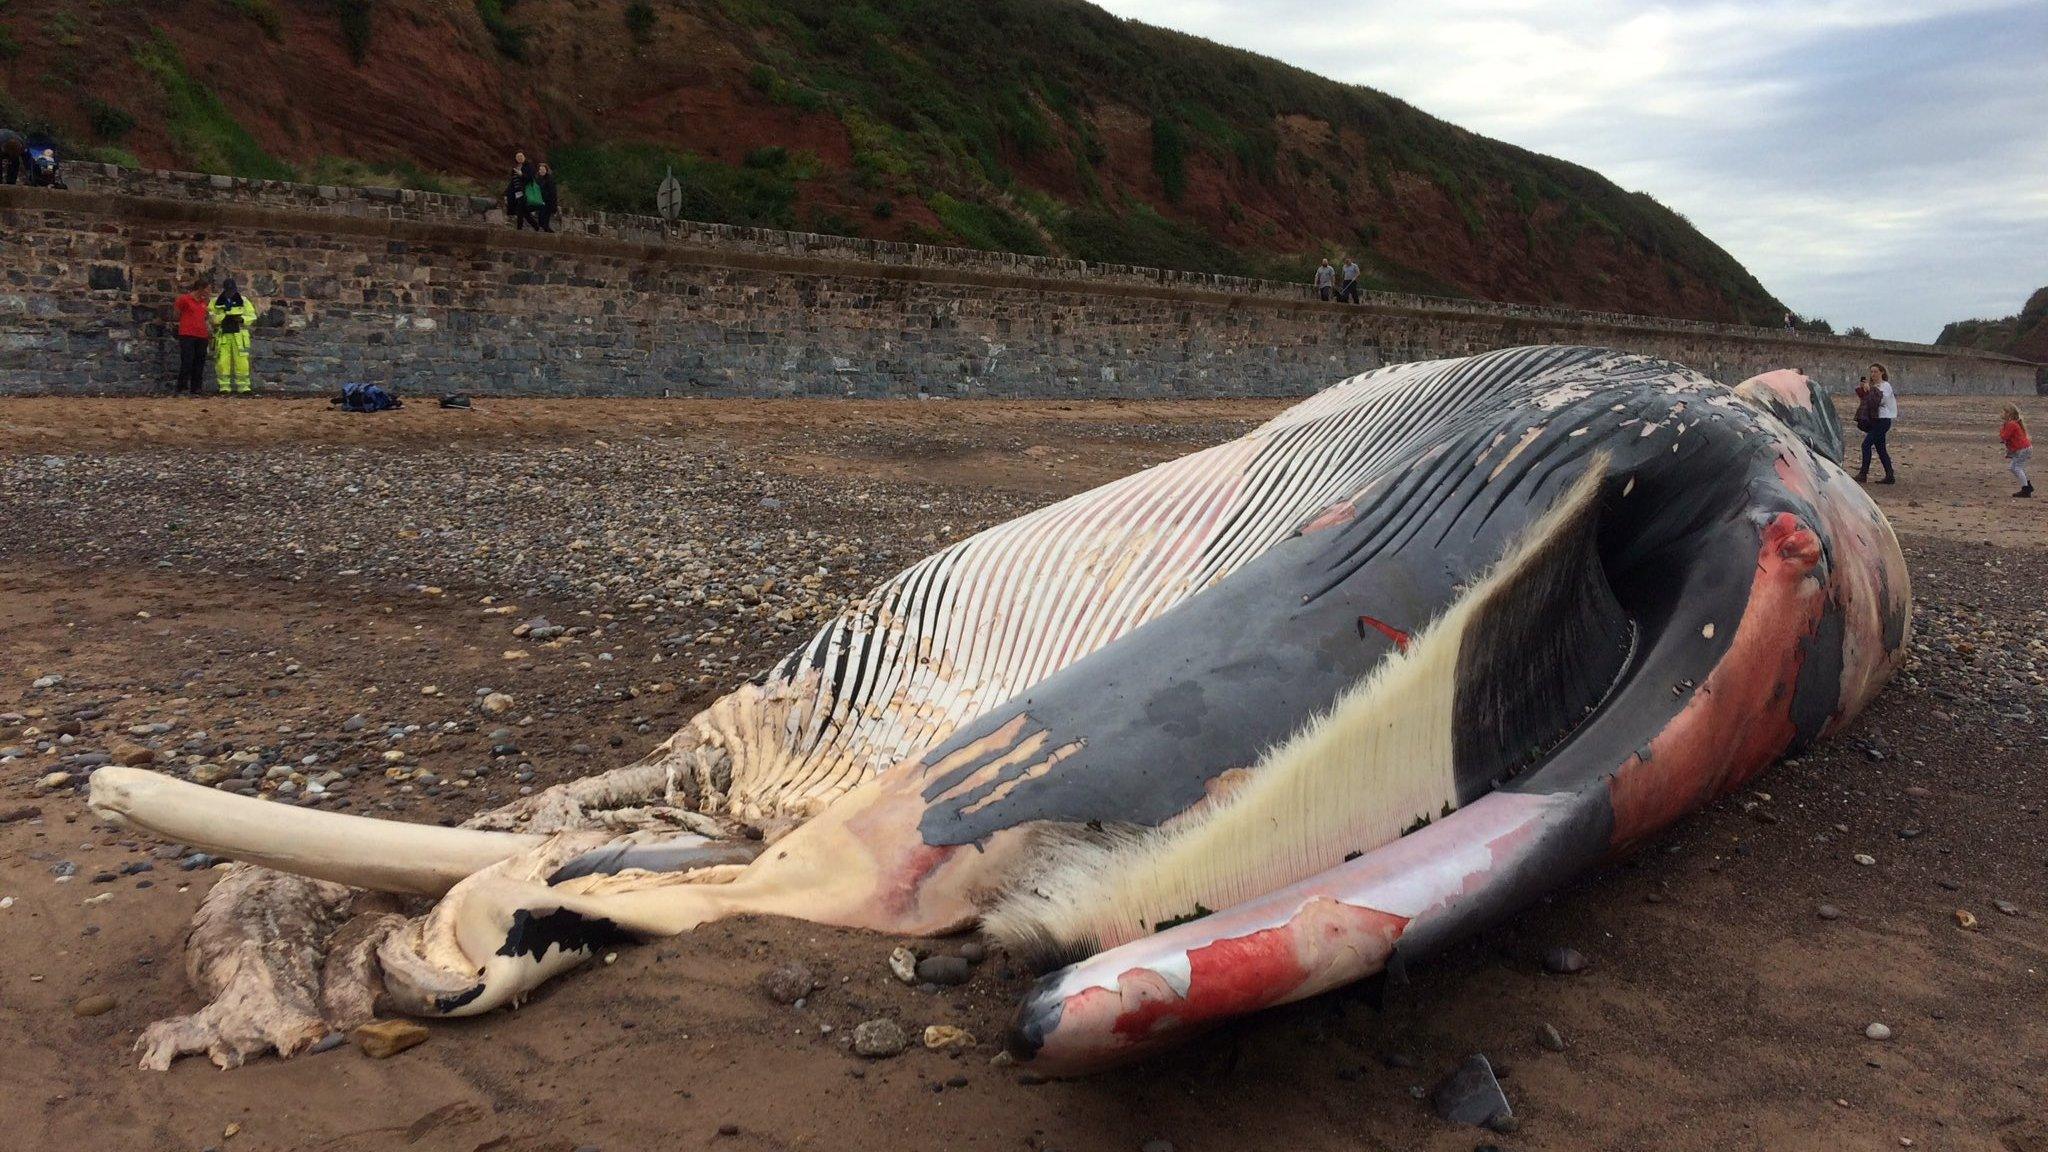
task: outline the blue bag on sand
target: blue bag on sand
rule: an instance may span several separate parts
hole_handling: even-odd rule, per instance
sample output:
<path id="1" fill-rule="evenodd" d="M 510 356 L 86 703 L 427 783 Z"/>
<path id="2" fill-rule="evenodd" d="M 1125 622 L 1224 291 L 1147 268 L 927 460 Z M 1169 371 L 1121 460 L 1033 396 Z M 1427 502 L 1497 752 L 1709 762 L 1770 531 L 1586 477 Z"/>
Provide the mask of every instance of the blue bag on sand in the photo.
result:
<path id="1" fill-rule="evenodd" d="M 402 404 L 380 385 L 352 383 L 344 386 L 339 403 L 344 411 L 359 412 L 375 412 L 398 408 Z"/>

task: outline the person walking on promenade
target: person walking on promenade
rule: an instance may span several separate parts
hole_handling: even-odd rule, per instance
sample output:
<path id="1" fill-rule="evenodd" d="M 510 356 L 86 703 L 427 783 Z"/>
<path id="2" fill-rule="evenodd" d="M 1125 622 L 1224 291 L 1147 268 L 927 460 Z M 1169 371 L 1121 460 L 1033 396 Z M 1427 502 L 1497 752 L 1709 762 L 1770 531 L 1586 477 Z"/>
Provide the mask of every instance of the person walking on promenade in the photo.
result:
<path id="1" fill-rule="evenodd" d="M 199 395 L 202 386 L 205 356 L 211 333 L 206 298 L 211 284 L 207 277 L 201 276 L 194 280 L 189 290 L 175 299 L 174 305 L 177 321 L 177 339 L 179 350 L 179 368 L 173 394 Z"/>
<path id="2" fill-rule="evenodd" d="M 1892 460 L 1888 451 L 1888 435 L 1898 415 L 1897 399 L 1885 365 L 1873 362 L 1858 390 L 1857 426 L 1864 432 L 1861 448 L 1861 464 L 1855 479 L 1867 483 L 1873 450 L 1884 468 L 1884 477 L 1877 483 L 1896 484 L 1896 478 Z"/>
<path id="3" fill-rule="evenodd" d="M 215 336 L 217 389 L 221 396 L 236 392 L 242 395 L 252 395 L 250 359 L 251 333 L 257 314 L 254 304 L 240 293 L 236 281 L 231 277 L 225 280 L 221 292 L 212 303 L 209 314 Z"/>
<path id="4" fill-rule="evenodd" d="M 1337 299 L 1356 304 L 1361 302 L 1361 295 L 1358 282 L 1360 275 L 1359 265 L 1353 260 L 1347 257 L 1343 263 L 1340 278 L 1340 286 Z"/>
<path id="5" fill-rule="evenodd" d="M 1314 275 L 1314 286 L 1318 299 L 1325 301 L 1331 301 L 1335 279 L 1335 272 L 1326 256 L 1321 262 Z"/>
<path id="6" fill-rule="evenodd" d="M 541 162 L 538 166 L 537 182 L 540 188 L 542 200 L 537 217 L 537 227 L 539 231 L 552 233 L 551 221 L 557 213 L 559 204 L 556 180 L 549 165 Z"/>
<path id="7" fill-rule="evenodd" d="M 2006 404 L 2002 411 L 2003 422 L 1999 435 L 2004 446 L 2009 469 L 2021 485 L 2013 495 L 2017 498 L 2031 498 L 2033 489 L 2026 467 L 2031 458 L 2031 441 L 2024 421 L 2016 405 Z"/>

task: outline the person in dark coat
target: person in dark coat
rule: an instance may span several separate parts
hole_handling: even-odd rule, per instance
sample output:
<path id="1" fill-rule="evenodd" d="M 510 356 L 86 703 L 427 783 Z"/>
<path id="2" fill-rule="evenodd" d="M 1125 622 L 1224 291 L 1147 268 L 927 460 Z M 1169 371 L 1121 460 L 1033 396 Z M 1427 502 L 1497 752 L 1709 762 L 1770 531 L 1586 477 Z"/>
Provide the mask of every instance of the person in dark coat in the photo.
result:
<path id="1" fill-rule="evenodd" d="M 528 205 L 526 192 L 528 184 L 535 180 L 537 173 L 536 166 L 522 150 L 515 153 L 514 166 L 505 191 L 506 210 L 507 218 L 514 221 L 516 227 L 522 228 L 534 218 Z"/>
<path id="2" fill-rule="evenodd" d="M 552 232 L 551 222 L 558 210 L 559 205 L 557 183 L 549 164 L 541 163 L 538 167 L 537 181 L 540 187 L 543 201 L 537 219 L 537 229 L 544 232 Z"/>
<path id="3" fill-rule="evenodd" d="M 27 154 L 27 142 L 21 134 L 11 129 L 0 129 L 0 184 L 15 185 L 20 179 L 23 162 Z"/>

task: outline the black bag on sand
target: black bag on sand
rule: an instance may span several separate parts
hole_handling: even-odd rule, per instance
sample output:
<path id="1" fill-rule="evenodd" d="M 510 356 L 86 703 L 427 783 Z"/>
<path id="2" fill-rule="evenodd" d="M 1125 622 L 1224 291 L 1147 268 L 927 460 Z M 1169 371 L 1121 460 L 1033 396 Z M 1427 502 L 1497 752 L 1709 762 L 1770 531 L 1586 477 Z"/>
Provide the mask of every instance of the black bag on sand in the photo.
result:
<path id="1" fill-rule="evenodd" d="M 444 409 L 457 409 L 468 410 L 472 408 L 471 397 L 465 393 L 456 393 L 443 396 L 439 402 L 439 406 Z"/>

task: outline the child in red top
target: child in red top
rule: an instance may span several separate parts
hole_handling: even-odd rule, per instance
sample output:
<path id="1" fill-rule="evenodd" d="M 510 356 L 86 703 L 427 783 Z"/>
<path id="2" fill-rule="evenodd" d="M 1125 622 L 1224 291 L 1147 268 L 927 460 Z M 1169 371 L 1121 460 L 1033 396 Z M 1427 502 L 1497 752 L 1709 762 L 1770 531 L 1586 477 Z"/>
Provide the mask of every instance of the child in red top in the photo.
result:
<path id="1" fill-rule="evenodd" d="M 174 306 L 178 321 L 179 371 L 174 393 L 200 394 L 206 352 L 210 337 L 206 298 L 210 292 L 210 279 L 201 276 L 193 283 L 191 290 L 175 299 Z"/>
<path id="2" fill-rule="evenodd" d="M 2030 498 L 2034 491 L 2026 470 L 2026 464 L 2031 460 L 2031 442 L 2024 421 L 2015 405 L 2008 404 L 2003 409 L 2002 414 L 2004 421 L 1999 434 L 2005 448 L 2009 468 L 2021 485 L 2021 489 L 2013 494 L 2018 498 Z"/>

